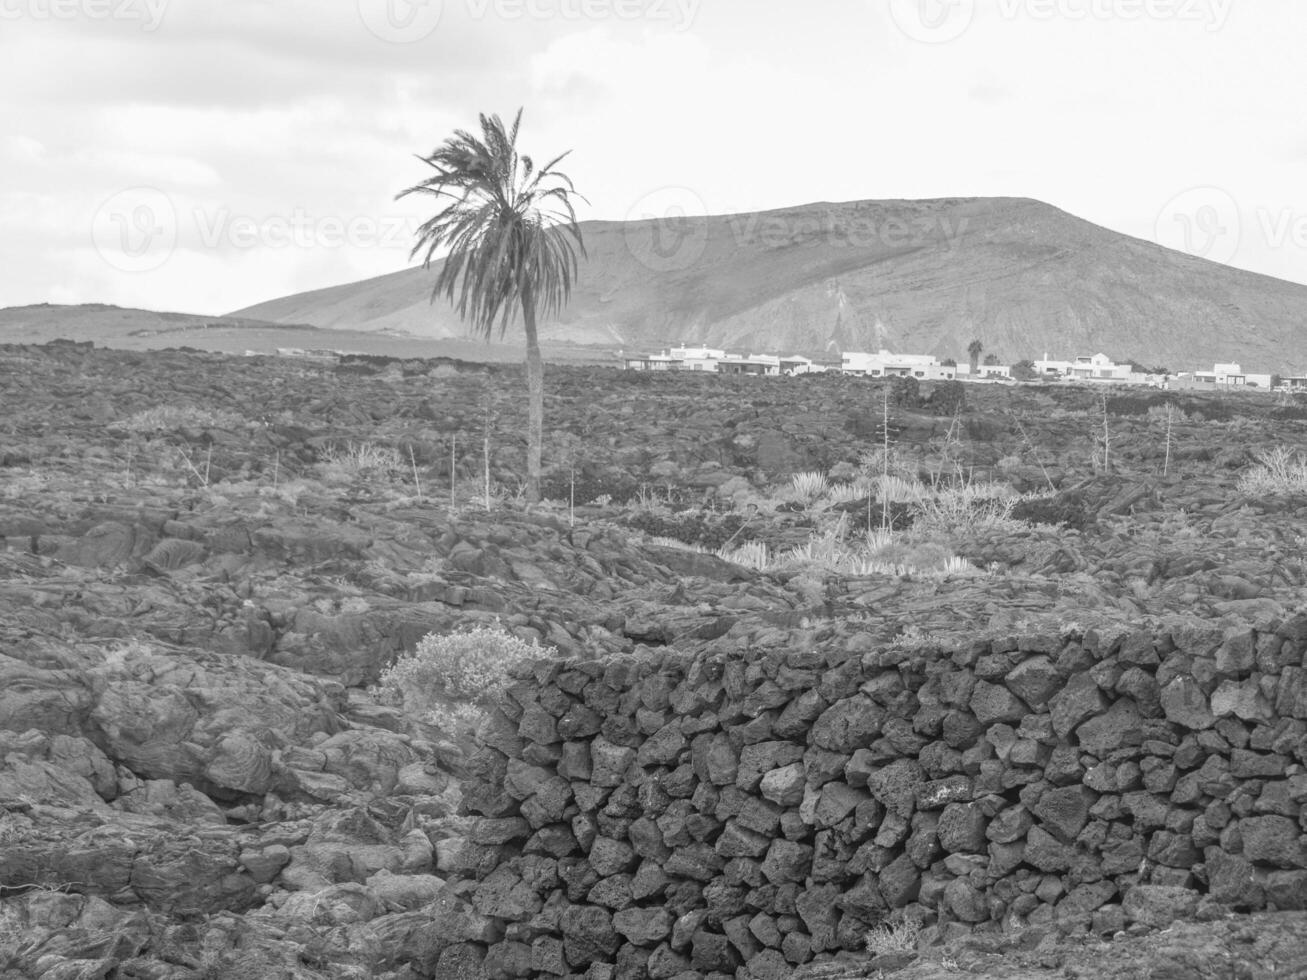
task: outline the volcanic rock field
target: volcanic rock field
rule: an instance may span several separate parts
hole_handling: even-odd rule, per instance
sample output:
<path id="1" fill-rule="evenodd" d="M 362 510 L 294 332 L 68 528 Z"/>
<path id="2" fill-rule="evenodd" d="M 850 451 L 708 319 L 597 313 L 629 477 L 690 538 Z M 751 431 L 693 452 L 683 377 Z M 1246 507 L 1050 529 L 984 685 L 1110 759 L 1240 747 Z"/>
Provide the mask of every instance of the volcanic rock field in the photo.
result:
<path id="1" fill-rule="evenodd" d="M 193 351 L 126 352 L 63 342 L 0 348 L 0 978 L 585 978 L 984 977 L 1276 978 L 1307 977 L 1307 494 L 1249 482 L 1259 467 L 1307 444 L 1307 402 L 1261 391 L 1200 393 L 1043 386 L 893 386 L 837 376 L 753 379 L 630 374 L 600 367 L 547 369 L 544 503 L 523 502 L 525 391 L 520 368 L 373 357 L 237 357 Z M 380 673 L 427 635 L 495 623 L 541 646 L 472 739 L 455 737 L 376 694 Z M 1012 504 L 1000 522 L 954 518 L 928 541 L 921 512 L 896 487 L 1003 487 Z M 796 474 L 826 477 L 806 495 Z M 857 546 L 867 561 L 833 559 Z"/>

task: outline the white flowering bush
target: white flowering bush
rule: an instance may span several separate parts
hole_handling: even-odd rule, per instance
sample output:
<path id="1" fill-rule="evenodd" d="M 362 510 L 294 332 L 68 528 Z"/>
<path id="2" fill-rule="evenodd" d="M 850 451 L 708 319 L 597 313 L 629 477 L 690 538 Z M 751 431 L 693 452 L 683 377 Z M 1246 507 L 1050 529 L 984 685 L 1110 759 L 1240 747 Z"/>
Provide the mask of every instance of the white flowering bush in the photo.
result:
<path id="1" fill-rule="evenodd" d="M 450 634 L 427 634 L 417 645 L 414 651 L 400 658 L 380 676 L 378 690 L 381 698 L 452 734 L 465 733 L 472 730 L 508 684 L 510 670 L 515 664 L 549 655 L 554 650 L 523 641 L 497 624 Z"/>

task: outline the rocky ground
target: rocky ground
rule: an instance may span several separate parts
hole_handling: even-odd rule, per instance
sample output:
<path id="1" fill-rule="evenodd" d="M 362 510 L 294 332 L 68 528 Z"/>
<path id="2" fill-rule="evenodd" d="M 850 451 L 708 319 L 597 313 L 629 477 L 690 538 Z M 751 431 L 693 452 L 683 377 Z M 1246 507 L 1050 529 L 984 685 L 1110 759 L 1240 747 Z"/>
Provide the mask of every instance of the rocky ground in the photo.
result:
<path id="1" fill-rule="evenodd" d="M 1306 496 L 1239 492 L 1239 481 L 1269 449 L 1307 445 L 1307 407 L 1263 394 L 1185 396 L 969 386 L 962 409 L 927 389 L 898 391 L 888 407 L 876 385 L 844 378 L 746 379 L 636 376 L 603 369 L 555 368 L 548 377 L 545 505 L 521 503 L 524 409 L 520 370 L 450 362 L 239 358 L 189 351 L 134 353 L 55 343 L 0 351 L 0 977 L 428 976 L 439 971 L 449 920 L 462 914 L 447 880 L 459 875 L 461 745 L 371 695 L 378 672 L 425 634 L 495 620 L 568 656 L 619 657 L 643 646 L 702 651 L 722 640 L 776 642 L 821 622 L 852 628 L 885 644 L 918 645 L 942 636 L 1178 621 L 1213 629 L 1280 620 L 1304 606 Z M 854 473 L 865 452 L 889 442 L 900 470 L 1005 484 L 1033 496 L 1017 505 L 1018 522 L 959 534 L 948 545 L 966 566 L 955 575 L 841 574 L 803 560 L 760 571 L 712 555 L 719 545 L 756 541 L 780 553 L 830 529 L 840 509 L 800 505 L 786 489 L 794 472 Z M 1031 950 L 994 940 L 838 968 L 847 975 L 1237 977 L 1305 975 L 1301 913 L 1218 919 L 1096 948 L 1068 940 Z M 843 506 L 850 536 L 881 503 L 852 496 Z"/>

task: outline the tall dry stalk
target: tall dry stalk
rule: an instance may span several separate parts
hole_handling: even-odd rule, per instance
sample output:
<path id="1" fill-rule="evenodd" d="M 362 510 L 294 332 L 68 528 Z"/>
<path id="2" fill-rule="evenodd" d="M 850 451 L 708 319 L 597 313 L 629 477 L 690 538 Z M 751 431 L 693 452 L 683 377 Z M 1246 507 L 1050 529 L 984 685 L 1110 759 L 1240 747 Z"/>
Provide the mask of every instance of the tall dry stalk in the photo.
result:
<path id="1" fill-rule="evenodd" d="M 890 531 L 888 482 L 889 468 L 889 387 L 888 382 L 883 388 L 882 423 L 883 444 L 882 449 L 882 476 L 881 487 L 882 509 L 882 522 L 881 529 L 886 532 Z"/>
<path id="2" fill-rule="evenodd" d="M 483 481 L 484 505 L 487 512 L 491 509 L 491 446 L 492 394 L 488 380 L 482 387 L 482 395 L 484 400 L 483 423 Z"/>
<path id="3" fill-rule="evenodd" d="M 955 412 L 950 421 L 949 427 L 945 435 L 940 460 L 933 475 L 932 482 L 934 486 L 940 486 L 943 481 L 943 471 L 947 461 L 951 461 L 955 471 L 954 475 L 959 478 L 963 475 L 960 463 L 960 452 L 956 456 L 954 452 L 956 446 L 960 451 L 960 439 L 958 434 L 960 427 L 960 406 Z"/>
<path id="4" fill-rule="evenodd" d="M 1025 446 L 1030 450 L 1031 454 L 1042 473 L 1051 492 L 1056 493 L 1057 489 L 1053 482 L 1049 473 L 1039 456 L 1037 449 L 1027 432 L 1019 417 L 1013 415 L 1012 417 Z"/>
<path id="5" fill-rule="evenodd" d="M 1165 432 L 1165 454 L 1163 474 L 1164 477 L 1169 475 L 1169 467 L 1172 451 L 1173 428 L 1175 413 L 1175 405 L 1168 402 L 1165 419 L 1166 423 Z"/>
<path id="6" fill-rule="evenodd" d="M 418 501 L 421 503 L 423 499 L 422 490 L 417 465 L 416 467 L 415 454 L 411 444 L 409 448 L 410 461 L 413 474 Z"/>
<path id="7" fill-rule="evenodd" d="M 449 510 L 452 517 L 456 509 L 456 467 L 457 433 L 452 436 L 451 444 L 450 459 L 450 487 Z"/>
<path id="8" fill-rule="evenodd" d="M 212 443 L 207 450 L 202 473 L 185 447 L 179 447 L 178 452 L 182 461 L 196 480 L 198 485 L 205 488 L 209 487 L 210 483 L 211 462 L 212 456 Z"/>
<path id="9" fill-rule="evenodd" d="M 1099 395 L 1102 413 L 1102 435 L 1103 457 L 1103 473 L 1111 473 L 1111 441 L 1106 391 Z"/>

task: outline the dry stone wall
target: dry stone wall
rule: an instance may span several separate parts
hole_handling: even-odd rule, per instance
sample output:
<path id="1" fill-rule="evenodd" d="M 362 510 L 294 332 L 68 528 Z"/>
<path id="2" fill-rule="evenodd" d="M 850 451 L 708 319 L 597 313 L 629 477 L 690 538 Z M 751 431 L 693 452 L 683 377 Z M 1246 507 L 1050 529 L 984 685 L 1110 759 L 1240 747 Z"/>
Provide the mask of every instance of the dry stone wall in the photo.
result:
<path id="1" fill-rule="evenodd" d="M 538 663 L 510 691 L 503 710 L 484 729 L 465 803 L 478 817 L 468 838 L 444 842 L 440 864 L 464 877 L 461 887 L 479 926 L 476 938 L 448 948 L 441 963 L 491 977 L 790 977 L 802 964 L 864 949 L 867 930 L 901 908 L 922 918 L 931 939 L 1020 929 L 1032 942 L 1052 931 L 1110 933 L 1224 911 L 1307 908 L 1307 614 L 1254 629 L 1191 626 L 1107 636 L 1095 632 L 1029 635 L 936 647 L 873 649 L 859 633 L 778 629 L 720 640 L 697 657 L 660 649 L 606 662 Z"/>

